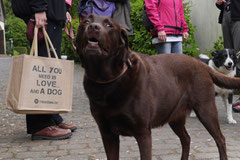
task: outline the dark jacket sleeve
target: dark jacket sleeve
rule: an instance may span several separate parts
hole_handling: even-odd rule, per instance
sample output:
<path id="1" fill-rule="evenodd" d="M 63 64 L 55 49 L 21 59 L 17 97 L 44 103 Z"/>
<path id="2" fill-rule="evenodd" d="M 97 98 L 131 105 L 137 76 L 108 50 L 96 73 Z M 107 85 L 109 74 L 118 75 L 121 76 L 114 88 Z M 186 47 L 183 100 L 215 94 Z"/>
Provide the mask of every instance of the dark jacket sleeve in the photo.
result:
<path id="1" fill-rule="evenodd" d="M 57 22 L 65 22 L 66 18 L 66 5 L 65 0 L 28 0 L 30 8 L 31 8 L 32 14 L 34 14 L 40 12 L 46 11 L 47 15 L 47 18 Z"/>
<path id="2" fill-rule="evenodd" d="M 216 6 L 219 10 L 223 10 L 224 6 L 224 4 L 218 5 L 217 3 Z"/>
<path id="3" fill-rule="evenodd" d="M 47 0 L 29 0 L 29 4 L 33 13 L 36 13 L 46 11 L 48 10 L 48 4 Z"/>
<path id="4" fill-rule="evenodd" d="M 220 13 L 218 19 L 218 23 L 222 24 L 220 23 L 222 23 L 223 15 L 224 8 L 224 4 L 218 5 L 217 3 L 216 6 L 220 11 Z"/>
<path id="5" fill-rule="evenodd" d="M 66 5 L 66 11 L 68 11 L 69 12 L 71 7 L 67 4 Z"/>
<path id="6" fill-rule="evenodd" d="M 232 0 L 231 3 L 230 7 L 231 13 L 231 17 L 232 21 L 240 21 L 240 1 L 238 0 Z"/>

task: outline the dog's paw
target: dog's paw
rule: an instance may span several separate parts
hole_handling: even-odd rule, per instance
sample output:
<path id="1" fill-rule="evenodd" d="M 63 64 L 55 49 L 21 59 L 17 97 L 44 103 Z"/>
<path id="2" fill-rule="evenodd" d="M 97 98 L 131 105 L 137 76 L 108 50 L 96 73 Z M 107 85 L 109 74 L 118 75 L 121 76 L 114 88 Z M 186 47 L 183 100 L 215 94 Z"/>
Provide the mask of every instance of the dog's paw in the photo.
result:
<path id="1" fill-rule="evenodd" d="M 237 121 L 233 119 L 228 119 L 228 123 L 231 124 L 237 124 Z"/>
<path id="2" fill-rule="evenodd" d="M 190 114 L 190 117 L 196 117 L 196 115 L 194 111 L 193 110 Z"/>

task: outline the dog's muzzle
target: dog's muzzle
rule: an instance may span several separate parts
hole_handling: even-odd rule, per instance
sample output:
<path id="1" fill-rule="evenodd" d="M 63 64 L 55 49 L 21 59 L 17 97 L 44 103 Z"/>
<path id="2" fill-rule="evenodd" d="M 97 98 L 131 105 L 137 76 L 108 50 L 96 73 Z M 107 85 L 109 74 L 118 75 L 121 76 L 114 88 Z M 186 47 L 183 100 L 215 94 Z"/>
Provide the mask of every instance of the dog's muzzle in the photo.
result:
<path id="1" fill-rule="evenodd" d="M 231 63 L 230 61 L 227 66 L 225 64 L 225 68 L 228 70 L 231 70 L 233 65 L 232 61 Z"/>

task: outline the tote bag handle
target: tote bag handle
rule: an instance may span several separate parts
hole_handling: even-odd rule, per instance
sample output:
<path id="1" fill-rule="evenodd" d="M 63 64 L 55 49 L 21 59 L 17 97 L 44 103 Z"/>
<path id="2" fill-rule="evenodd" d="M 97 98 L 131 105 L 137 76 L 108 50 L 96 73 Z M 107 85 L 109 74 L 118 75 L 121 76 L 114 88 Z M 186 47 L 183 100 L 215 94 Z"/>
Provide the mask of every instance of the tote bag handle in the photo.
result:
<path id="1" fill-rule="evenodd" d="M 45 27 L 42 27 L 44 38 L 46 45 L 48 56 L 49 57 L 51 57 L 49 46 L 50 44 L 50 48 L 51 46 L 53 52 L 56 59 L 58 59 L 58 57 L 53 45 L 45 29 Z M 36 26 L 34 29 L 34 36 L 31 49 L 30 54 L 30 55 L 34 56 L 38 56 L 38 41 L 37 37 L 38 33 L 38 29 Z"/>

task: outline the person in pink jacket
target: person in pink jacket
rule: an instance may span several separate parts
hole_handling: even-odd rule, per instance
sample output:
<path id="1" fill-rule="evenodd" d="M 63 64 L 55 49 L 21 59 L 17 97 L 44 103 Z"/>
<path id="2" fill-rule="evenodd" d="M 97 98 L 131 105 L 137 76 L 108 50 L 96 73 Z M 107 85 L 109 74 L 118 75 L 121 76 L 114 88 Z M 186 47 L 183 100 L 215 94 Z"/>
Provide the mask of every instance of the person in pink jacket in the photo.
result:
<path id="1" fill-rule="evenodd" d="M 188 39 L 188 32 L 189 30 L 186 22 L 184 17 L 184 13 L 183 4 L 182 0 L 145 0 L 146 12 L 150 20 L 153 24 L 154 28 L 152 32 L 151 31 L 152 37 L 153 37 L 152 42 L 156 47 L 158 54 L 165 53 L 183 53 L 182 48 L 182 41 Z"/>

